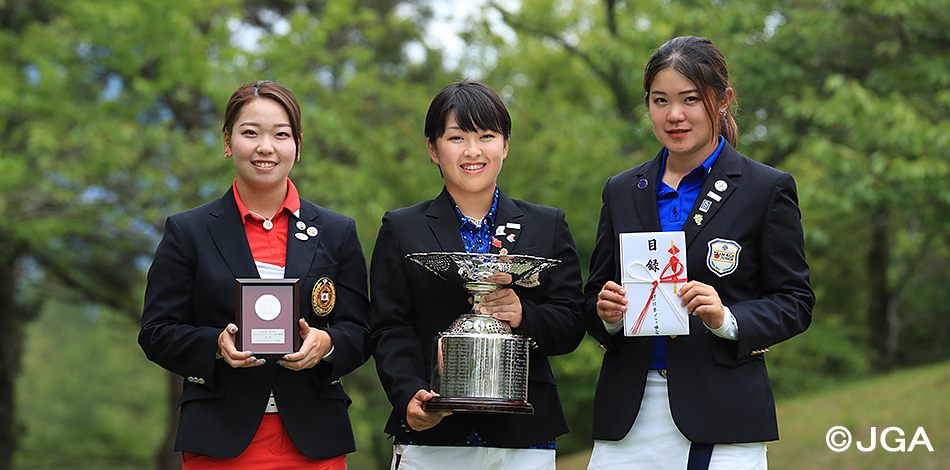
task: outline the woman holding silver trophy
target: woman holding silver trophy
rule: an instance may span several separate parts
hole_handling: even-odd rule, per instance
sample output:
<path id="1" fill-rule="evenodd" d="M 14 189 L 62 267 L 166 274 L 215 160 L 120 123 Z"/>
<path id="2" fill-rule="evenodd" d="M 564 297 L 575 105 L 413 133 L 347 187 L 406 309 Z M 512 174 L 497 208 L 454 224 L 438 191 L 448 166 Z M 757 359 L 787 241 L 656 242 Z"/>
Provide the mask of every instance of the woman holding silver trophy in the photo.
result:
<path id="1" fill-rule="evenodd" d="M 431 161 L 438 165 L 446 186 L 437 198 L 386 213 L 373 252 L 370 279 L 372 295 L 370 324 L 378 375 L 394 408 L 384 430 L 394 437 L 393 469 L 453 468 L 460 469 L 481 468 L 555 469 L 555 437 L 569 432 L 547 356 L 571 353 L 583 338 L 581 275 L 577 250 L 562 211 L 509 198 L 498 188 L 497 177 L 508 154 L 511 119 L 501 99 L 491 88 L 478 82 L 462 81 L 448 85 L 432 100 L 425 122 L 426 144 Z M 533 346 L 526 358 L 528 412 L 480 406 L 433 406 L 444 399 L 429 380 L 440 375 L 444 350 L 433 348 L 441 333 L 454 325 L 460 314 L 475 310 L 465 324 L 471 329 L 479 317 L 501 324 L 513 334 L 529 339 Z M 493 258 L 494 265 L 515 266 L 506 257 L 549 261 L 550 268 L 519 280 L 516 268 L 477 279 L 498 286 L 471 299 L 467 289 L 410 258 L 424 253 Z"/>

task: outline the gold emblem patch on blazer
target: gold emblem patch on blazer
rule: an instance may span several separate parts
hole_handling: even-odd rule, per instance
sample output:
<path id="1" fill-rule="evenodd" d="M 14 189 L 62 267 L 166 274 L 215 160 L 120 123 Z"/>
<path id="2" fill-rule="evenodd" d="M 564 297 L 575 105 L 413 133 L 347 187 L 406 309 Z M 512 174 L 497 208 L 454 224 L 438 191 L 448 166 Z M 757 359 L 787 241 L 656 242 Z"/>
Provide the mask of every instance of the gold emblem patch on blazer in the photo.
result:
<path id="1" fill-rule="evenodd" d="M 324 316 L 330 313 L 335 306 L 336 296 L 335 286 L 332 280 L 327 277 L 321 277 L 316 283 L 312 291 L 312 306 L 316 315 L 320 316 Z"/>

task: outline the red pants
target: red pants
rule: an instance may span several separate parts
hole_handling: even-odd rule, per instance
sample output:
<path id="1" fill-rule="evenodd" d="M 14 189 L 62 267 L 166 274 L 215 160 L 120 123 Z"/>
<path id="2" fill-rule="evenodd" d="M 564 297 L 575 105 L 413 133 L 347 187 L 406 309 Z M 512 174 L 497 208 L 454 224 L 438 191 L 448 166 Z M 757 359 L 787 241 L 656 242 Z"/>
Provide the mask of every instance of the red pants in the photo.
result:
<path id="1" fill-rule="evenodd" d="M 183 451 L 183 470 L 226 470 L 230 469 L 253 470 L 346 470 L 345 455 L 323 460 L 314 460 L 301 453 L 294 445 L 282 424 L 278 414 L 265 414 L 259 429 L 251 443 L 239 456 L 229 459 L 217 459 Z"/>

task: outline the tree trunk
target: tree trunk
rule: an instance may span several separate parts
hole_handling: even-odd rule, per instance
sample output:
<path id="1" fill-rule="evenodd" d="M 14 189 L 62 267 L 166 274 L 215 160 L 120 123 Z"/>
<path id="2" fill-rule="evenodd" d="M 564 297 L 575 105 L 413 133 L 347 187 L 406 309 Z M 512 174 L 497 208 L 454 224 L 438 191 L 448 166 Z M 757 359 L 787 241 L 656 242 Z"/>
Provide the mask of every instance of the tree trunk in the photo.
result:
<path id="1" fill-rule="evenodd" d="M 174 451 L 174 443 L 178 425 L 179 413 L 177 407 L 178 402 L 181 396 L 183 384 L 181 376 L 167 371 L 167 384 L 169 391 L 169 398 L 166 404 L 168 411 L 168 422 L 164 439 L 162 445 L 156 454 L 157 470 L 181 470 L 182 466 L 181 452 Z"/>
<path id="2" fill-rule="evenodd" d="M 22 347 L 22 333 L 17 310 L 13 304 L 13 263 L 5 255 L 0 263 L 0 469 L 12 469 L 12 458 L 16 445 L 17 434 L 15 427 L 14 417 L 15 403 L 15 381 L 19 366 L 19 358 Z"/>
<path id="3" fill-rule="evenodd" d="M 869 245 L 867 264 L 869 296 L 868 317 L 870 356 L 870 365 L 873 372 L 886 372 L 893 366 L 894 358 L 888 347 L 889 334 L 891 327 L 888 316 L 888 307 L 892 301 L 889 287 L 887 274 L 890 267 L 890 251 L 888 231 L 889 227 L 889 213 L 887 208 L 881 206 L 876 209 L 871 219 L 871 237 Z"/>
<path id="4" fill-rule="evenodd" d="M 0 470 L 11 469 L 13 455 L 17 445 L 17 438 L 21 433 L 15 421 L 15 411 L 16 407 L 15 390 L 16 379 L 19 372 L 25 325 L 29 319 L 35 316 L 38 305 L 30 305 L 17 297 L 17 259 L 26 252 L 22 244 L 14 242 L 4 233 L 0 233 Z"/>

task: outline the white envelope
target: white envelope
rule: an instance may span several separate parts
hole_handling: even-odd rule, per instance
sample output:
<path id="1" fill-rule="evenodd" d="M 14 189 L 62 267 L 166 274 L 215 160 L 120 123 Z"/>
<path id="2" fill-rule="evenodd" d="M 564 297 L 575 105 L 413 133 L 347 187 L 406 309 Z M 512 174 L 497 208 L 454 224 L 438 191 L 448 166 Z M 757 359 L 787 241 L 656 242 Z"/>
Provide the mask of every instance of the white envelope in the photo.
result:
<path id="1" fill-rule="evenodd" d="M 688 309 L 680 304 L 680 298 L 675 294 L 687 281 L 685 231 L 672 232 L 620 233 L 621 275 L 628 302 L 623 320 L 625 336 L 654 336 L 689 335 Z"/>

